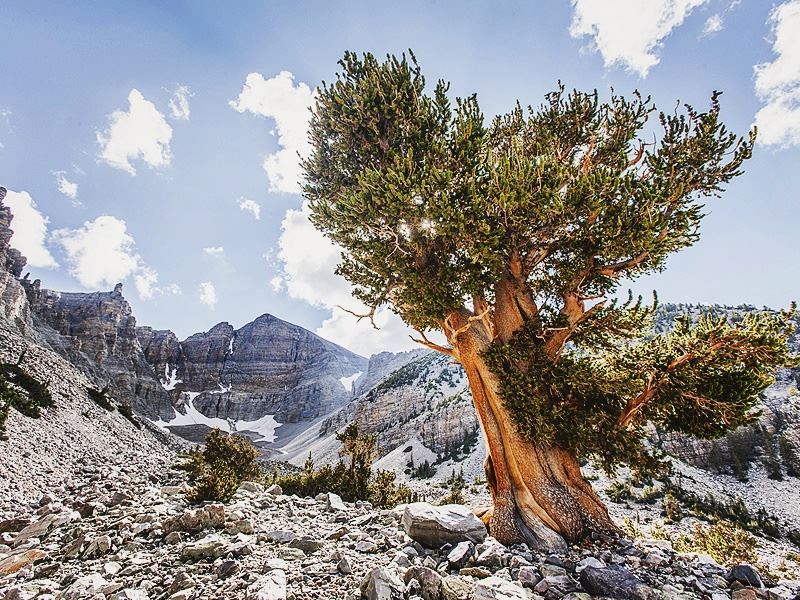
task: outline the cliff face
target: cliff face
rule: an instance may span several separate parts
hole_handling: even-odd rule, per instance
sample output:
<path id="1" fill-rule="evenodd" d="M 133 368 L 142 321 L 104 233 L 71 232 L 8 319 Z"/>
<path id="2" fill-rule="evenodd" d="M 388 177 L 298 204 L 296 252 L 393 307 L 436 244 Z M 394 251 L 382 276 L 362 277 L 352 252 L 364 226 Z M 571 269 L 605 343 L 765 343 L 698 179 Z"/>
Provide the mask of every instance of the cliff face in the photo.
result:
<path id="1" fill-rule="evenodd" d="M 465 446 L 477 447 L 480 443 L 479 426 L 472 402 L 466 377 L 460 366 L 454 364 L 445 356 L 426 351 L 416 351 L 399 355 L 378 356 L 369 362 L 374 374 L 367 373 L 366 380 L 378 380 L 377 384 L 363 392 L 345 408 L 321 423 L 321 434 L 330 436 L 350 422 L 358 422 L 363 431 L 376 434 L 382 456 L 415 438 L 430 451 L 443 459 L 454 454 Z M 387 374 L 378 375 L 375 371 L 383 371 L 387 365 L 396 364 L 404 359 L 406 363 Z"/>
<path id="2" fill-rule="evenodd" d="M 18 250 L 10 247 L 10 242 L 13 232 L 11 225 L 13 216 L 9 208 L 3 205 L 7 190 L 0 186 L 0 317 L 11 323 L 22 332 L 28 331 L 30 326 L 30 312 L 25 297 L 25 292 L 18 280 L 27 261 Z"/>
<path id="3" fill-rule="evenodd" d="M 178 404 L 187 403 L 207 417 L 235 422 L 252 422 L 271 414 L 278 423 L 287 424 L 309 421 L 328 414 L 346 403 L 351 397 L 348 383 L 341 381 L 367 369 L 367 360 L 333 344 L 300 327 L 266 314 L 236 330 L 228 323 L 217 324 L 207 332 L 194 334 L 181 343 L 172 332 L 139 328 L 137 334 L 145 356 L 165 385 L 179 395 Z M 167 427 L 172 419 L 164 415 Z"/>
<path id="4" fill-rule="evenodd" d="M 98 386 L 109 385 L 114 395 L 131 403 L 136 410 L 148 416 L 172 414 L 170 394 L 164 389 L 151 365 L 147 361 L 136 334 L 136 320 L 119 284 L 111 292 L 71 293 L 42 289 L 39 280 L 29 283 L 23 280 L 35 327 L 38 333 L 51 348 L 90 374 Z"/>

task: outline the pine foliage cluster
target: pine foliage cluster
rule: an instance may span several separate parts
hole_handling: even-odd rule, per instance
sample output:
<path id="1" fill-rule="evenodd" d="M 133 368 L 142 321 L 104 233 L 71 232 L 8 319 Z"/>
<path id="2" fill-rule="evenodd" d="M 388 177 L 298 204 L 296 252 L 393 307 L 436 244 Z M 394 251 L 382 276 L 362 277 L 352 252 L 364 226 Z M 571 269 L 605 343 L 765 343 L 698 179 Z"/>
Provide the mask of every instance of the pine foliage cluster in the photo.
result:
<path id="1" fill-rule="evenodd" d="M 505 292 L 525 319 L 509 340 L 496 335 L 484 358 L 501 383 L 501 395 L 519 430 L 530 439 L 598 458 L 608 469 L 622 462 L 644 464 L 652 459 L 643 442 L 648 425 L 711 439 L 755 419 L 759 393 L 772 382 L 776 368 L 796 362 L 786 347 L 796 308 L 780 313 L 752 313 L 735 323 L 709 315 L 694 321 L 679 318 L 671 332 L 654 332 L 653 310 L 639 299 L 616 300 L 621 282 L 664 269 L 668 256 L 697 242 L 707 199 L 718 197 L 752 154 L 756 132 L 740 138 L 721 122 L 720 92 L 713 92 L 707 111 L 687 105 L 659 113 L 650 98 L 635 92 L 629 96 L 567 90 L 560 83 L 537 108 L 517 105 L 487 123 L 474 95 L 450 102 L 448 83 L 440 80 L 429 89 L 413 54 L 379 60 L 372 55 L 347 52 L 335 80 L 320 87 L 310 126 L 311 155 L 302 163 L 312 222 L 343 250 L 337 272 L 353 284 L 356 297 L 372 309 L 362 317 L 373 317 L 378 307 L 387 306 L 418 331 L 428 346 L 427 330 L 441 331 L 455 347 L 459 333 L 448 325 L 448 315 L 465 313 L 497 330 L 503 309 L 496 304 Z"/>

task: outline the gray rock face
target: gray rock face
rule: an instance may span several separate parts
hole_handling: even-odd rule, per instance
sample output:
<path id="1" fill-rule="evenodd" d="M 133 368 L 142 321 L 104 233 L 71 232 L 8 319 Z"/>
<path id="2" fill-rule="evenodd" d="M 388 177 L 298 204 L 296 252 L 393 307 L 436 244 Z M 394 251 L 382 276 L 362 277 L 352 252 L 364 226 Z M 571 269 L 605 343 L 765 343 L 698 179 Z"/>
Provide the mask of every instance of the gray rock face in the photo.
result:
<path id="1" fill-rule="evenodd" d="M 587 567 L 581 571 L 580 582 L 585 591 L 595 596 L 601 596 L 625 600 L 647 600 L 656 596 L 655 592 L 625 568 L 614 565 L 604 568 Z"/>
<path id="2" fill-rule="evenodd" d="M 17 249 L 10 247 L 10 241 L 13 235 L 11 224 L 13 217 L 10 209 L 3 204 L 7 192 L 4 187 L 0 187 L 0 318 L 4 318 L 15 325 L 21 331 L 26 331 L 30 325 L 30 313 L 25 297 L 25 292 L 18 280 L 27 261 Z"/>
<path id="3" fill-rule="evenodd" d="M 350 393 L 339 379 L 366 370 L 367 360 L 298 327 L 266 313 L 236 331 L 229 323 L 219 323 L 206 332 L 195 334 L 180 342 L 172 332 L 139 327 L 136 332 L 145 357 L 164 384 L 172 389 L 179 412 L 183 412 L 181 392 L 192 392 L 192 406 L 208 417 L 237 421 L 253 421 L 271 414 L 281 424 L 309 421 L 330 413 L 348 401 Z M 168 421 L 173 413 L 163 417 Z"/>
<path id="4" fill-rule="evenodd" d="M 425 502 L 418 502 L 406 505 L 402 517 L 402 523 L 408 536 L 428 548 L 438 548 L 447 543 L 456 543 L 464 541 L 479 543 L 483 542 L 487 534 L 486 528 L 481 520 L 475 516 L 469 508 L 462 505 L 447 505 L 435 507 Z"/>
<path id="5" fill-rule="evenodd" d="M 371 357 L 368 374 L 356 383 L 357 398 L 345 408 L 323 422 L 320 429 L 322 434 L 331 434 L 352 422 L 358 422 L 363 431 L 377 435 L 379 445 L 386 454 L 415 438 L 435 453 L 443 455 L 466 446 L 474 447 L 482 443 L 477 420 L 464 371 L 444 356 L 428 351 L 394 354 L 384 353 Z M 373 386 L 367 387 L 362 383 L 362 379 Z"/>
<path id="6" fill-rule="evenodd" d="M 98 387 L 109 385 L 111 393 L 119 400 L 130 402 L 137 411 L 151 417 L 161 414 L 172 416 L 170 396 L 160 383 L 155 372 L 146 359 L 136 334 L 136 320 L 119 284 L 111 292 L 70 293 L 54 291 L 42 288 L 39 279 L 32 282 L 22 281 L 31 309 L 34 326 L 47 345 L 90 375 Z"/>

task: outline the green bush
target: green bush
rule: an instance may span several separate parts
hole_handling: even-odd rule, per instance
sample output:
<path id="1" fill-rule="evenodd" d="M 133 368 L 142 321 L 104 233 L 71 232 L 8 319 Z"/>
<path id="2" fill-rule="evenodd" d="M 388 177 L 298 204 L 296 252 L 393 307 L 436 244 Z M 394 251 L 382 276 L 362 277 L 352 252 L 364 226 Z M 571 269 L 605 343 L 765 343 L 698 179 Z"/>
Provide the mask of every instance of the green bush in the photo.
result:
<path id="1" fill-rule="evenodd" d="M 16 364 L 0 364 L 0 439 L 6 439 L 6 421 L 11 408 L 14 408 L 24 415 L 33 418 L 39 418 L 41 414 L 41 408 L 54 406 L 54 402 L 47 386 L 23 371 L 19 364 L 23 359 L 24 353 Z"/>
<path id="2" fill-rule="evenodd" d="M 125 402 L 118 407 L 119 413 L 125 418 L 131 422 L 137 429 L 141 429 L 142 425 L 140 421 L 134 416 L 131 404 L 127 402 Z"/>
<path id="3" fill-rule="evenodd" d="M 275 471 L 267 479 L 267 484 L 279 484 L 286 494 L 292 494 L 303 497 L 313 497 L 321 493 L 329 492 L 338 494 L 343 500 L 351 502 L 362 500 L 383 508 L 391 508 L 402 502 L 408 502 L 413 496 L 409 488 L 404 484 L 395 484 L 396 474 L 382 470 L 374 475 L 370 467 L 377 455 L 375 435 L 361 434 L 358 423 L 350 423 L 344 431 L 337 434 L 337 438 L 342 444 L 339 461 L 334 465 L 326 465 L 316 470 L 310 453 L 301 472 L 286 474 Z"/>
<path id="4" fill-rule="evenodd" d="M 719 563 L 730 566 L 741 563 L 754 564 L 758 562 L 758 556 L 755 550 L 756 546 L 756 539 L 746 531 L 726 521 L 720 521 L 707 527 L 696 524 L 691 535 L 681 535 L 674 543 L 675 549 L 681 552 L 707 553 Z"/>
<path id="5" fill-rule="evenodd" d="M 206 436 L 203 451 L 195 450 L 180 456 L 185 461 L 177 466 L 187 472 L 192 486 L 187 495 L 189 502 L 218 501 L 227 502 L 233 497 L 242 481 L 256 481 L 261 479 L 262 473 L 257 461 L 259 452 L 245 436 L 227 434 L 218 429 L 213 429 Z"/>
<path id="6" fill-rule="evenodd" d="M 102 408 L 110 412 L 114 411 L 115 407 L 111 400 L 109 392 L 109 387 L 107 384 L 102 390 L 94 387 L 87 387 L 86 390 L 89 398 Z"/>
<path id="7" fill-rule="evenodd" d="M 449 492 L 439 503 L 440 505 L 455 504 L 464 504 L 463 492 L 465 487 L 465 481 L 462 470 L 457 475 L 454 470 L 445 482 L 445 483 L 449 488 Z"/>

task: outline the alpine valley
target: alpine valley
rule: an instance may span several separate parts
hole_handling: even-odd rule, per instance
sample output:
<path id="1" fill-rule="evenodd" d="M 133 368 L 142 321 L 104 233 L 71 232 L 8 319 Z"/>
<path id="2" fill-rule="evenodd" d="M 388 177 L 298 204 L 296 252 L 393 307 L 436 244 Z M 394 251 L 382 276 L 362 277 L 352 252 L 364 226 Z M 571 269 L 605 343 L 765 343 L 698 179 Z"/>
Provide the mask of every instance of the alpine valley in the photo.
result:
<path id="1" fill-rule="evenodd" d="M 565 556 L 539 556 L 522 548 L 505 548 L 484 533 L 461 543 L 447 545 L 449 520 L 437 523 L 441 544 L 420 544 L 414 536 L 415 509 L 378 510 L 363 502 L 343 503 L 332 494 L 300 499 L 247 481 L 228 505 L 209 504 L 192 510 L 183 497 L 185 474 L 174 469 L 177 455 L 199 443 L 214 428 L 247 436 L 272 468 L 298 470 L 310 455 L 317 466 L 338 461 L 341 445 L 336 435 L 351 423 L 376 436 L 379 455 L 373 467 L 393 471 L 421 497 L 435 505 L 457 476 L 463 484 L 463 503 L 476 509 L 489 501 L 482 473 L 486 449 L 463 370 L 448 358 L 426 349 L 362 357 L 311 332 L 266 313 L 237 329 L 225 321 L 181 340 L 170 330 L 157 330 L 137 322 L 120 283 L 113 290 L 82 293 L 53 291 L 24 274 L 26 258 L 10 246 L 13 219 L 0 187 L 0 362 L 15 364 L 50 387 L 55 404 L 33 419 L 11 409 L 0 444 L 0 598 L 247 598 L 494 599 L 615 597 L 632 598 L 790 599 L 800 588 L 800 400 L 798 371 L 782 370 L 763 396 L 763 413 L 758 423 L 711 442 L 653 431 L 650 441 L 672 457 L 672 473 L 664 480 L 641 482 L 626 469 L 610 477 L 588 463 L 583 468 L 627 537 L 615 544 L 572 547 Z M 706 553 L 682 551 L 680 542 L 713 512 L 739 515 L 754 538 L 760 563 L 731 569 Z M 756 307 L 663 305 L 656 326 L 668 329 L 678 315 L 723 314 L 734 320 Z M 104 390 L 117 407 L 131 406 L 132 416 L 100 406 L 92 397 L 90 389 Z"/>

